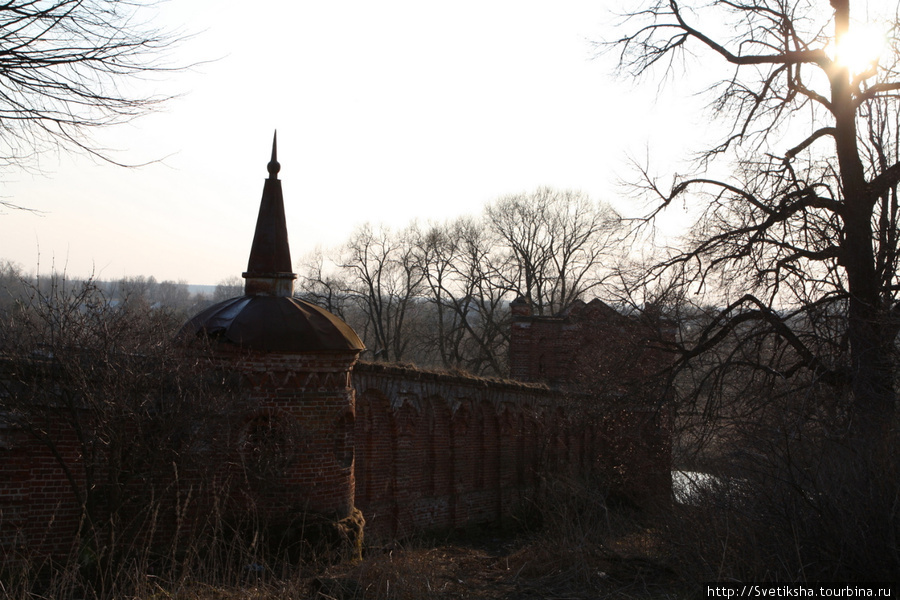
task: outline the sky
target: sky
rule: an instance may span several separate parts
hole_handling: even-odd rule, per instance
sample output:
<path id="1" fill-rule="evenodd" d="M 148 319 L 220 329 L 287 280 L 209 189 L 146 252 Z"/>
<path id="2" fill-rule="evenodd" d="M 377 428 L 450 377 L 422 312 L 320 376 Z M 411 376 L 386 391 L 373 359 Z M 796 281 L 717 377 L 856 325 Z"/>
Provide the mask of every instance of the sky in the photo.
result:
<path id="1" fill-rule="evenodd" d="M 615 79 L 611 57 L 598 57 L 595 42 L 611 35 L 613 1 L 460 0 L 455 2 L 334 0 L 330 2 L 258 0 L 249 11 L 247 3 L 228 0 L 173 0 L 156 9 L 153 24 L 194 34 L 179 47 L 176 61 L 198 65 L 152 84 L 151 93 L 179 94 L 159 112 L 100 133 L 96 139 L 120 161 L 154 164 L 127 170 L 78 155 L 43 155 L 38 171 L 0 173 L 3 199 L 40 212 L 4 210 L 0 214 L 0 259 L 12 260 L 27 271 L 64 270 L 73 277 L 93 276 L 104 281 L 139 275 L 211 285 L 245 271 L 274 130 L 278 130 L 278 148 L 293 262 L 318 247 L 336 247 L 365 221 L 402 228 L 415 218 L 423 223 L 479 213 L 489 200 L 543 186 L 579 190 L 630 215 L 642 209 L 618 184 L 630 174 L 629 157 L 663 156 L 667 163 L 686 155 L 712 127 L 699 108 L 690 82 L 674 80 L 660 94 L 656 85 Z"/>

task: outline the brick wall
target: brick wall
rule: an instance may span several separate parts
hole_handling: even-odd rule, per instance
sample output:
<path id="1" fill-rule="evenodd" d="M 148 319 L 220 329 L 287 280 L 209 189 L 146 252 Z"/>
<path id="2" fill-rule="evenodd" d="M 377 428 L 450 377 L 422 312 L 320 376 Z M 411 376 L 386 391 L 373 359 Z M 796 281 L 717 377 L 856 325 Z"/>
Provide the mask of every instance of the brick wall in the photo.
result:
<path id="1" fill-rule="evenodd" d="M 240 399 L 215 405 L 224 412 L 205 415 L 213 421 L 184 428 L 180 435 L 187 436 L 181 448 L 162 448 L 172 459 L 156 457 L 124 466 L 123 476 L 112 482 L 106 468 L 113 461 L 99 435 L 90 430 L 89 414 L 76 418 L 52 406 L 35 406 L 24 427 L 11 424 L 15 415 L 1 415 L 0 439 L 0 548 L 28 553 L 61 555 L 73 550 L 83 517 L 84 466 L 94 469 L 92 485 L 120 497 L 116 520 L 133 539 L 160 545 L 224 523 L 228 527 L 253 520 L 276 528 L 310 512 L 336 520 L 352 515 L 354 494 L 354 393 L 348 375 L 358 353 L 276 354 L 221 352 L 219 363 L 241 374 Z M 110 497 L 103 491 L 88 512 L 103 529 Z"/>
<path id="2" fill-rule="evenodd" d="M 589 391 L 594 394 L 629 395 L 632 402 L 657 404 L 661 397 L 655 376 L 673 360 L 666 347 L 674 340 L 675 330 L 672 324 L 647 312 L 641 315 L 626 316 L 599 300 L 576 302 L 565 314 L 550 317 L 533 315 L 524 300 L 513 306 L 510 342 L 510 378 L 528 382 L 543 382 L 560 389 Z"/>
<path id="3" fill-rule="evenodd" d="M 652 409 L 596 406 L 590 397 L 534 383 L 490 380 L 377 364 L 355 364 L 356 353 L 332 354 L 224 354 L 220 360 L 242 373 L 246 384 L 240 416 L 223 417 L 220 430 L 186 456 L 159 473 L 159 486 L 135 486 L 158 495 L 160 514 L 154 516 L 154 540 L 189 535 L 219 510 L 236 516 L 254 509 L 271 523 L 309 511 L 337 518 L 348 516 L 354 506 L 362 510 L 370 537 L 402 536 L 420 530 L 454 528 L 509 519 L 545 475 L 600 473 L 614 486 L 614 492 L 637 499 L 669 495 L 670 429 L 665 413 Z M 39 552 L 62 553 L 71 548 L 81 512 L 66 471 L 78 477 L 82 450 L 71 424 L 62 413 L 48 419 L 41 432 L 54 440 L 53 449 L 22 429 L 0 428 L 0 544 Z"/>
<path id="4" fill-rule="evenodd" d="M 356 450 L 356 505 L 365 515 L 367 535 L 379 537 L 403 536 L 415 531 L 465 527 L 472 524 L 498 522 L 510 518 L 528 497 L 534 493 L 543 476 L 598 474 L 613 486 L 612 493 L 640 502 L 649 498 L 669 497 L 670 485 L 670 425 L 666 413 L 651 409 L 622 408 L 612 411 L 584 410 L 583 400 L 540 385 L 508 381 L 492 381 L 388 365 L 363 363 L 356 366 L 351 377 L 357 391 Z"/>
<path id="5" fill-rule="evenodd" d="M 80 468 L 81 447 L 72 428 L 67 426 L 64 419 L 41 419 L 38 430 L 32 433 L 6 426 L 0 429 L 0 528 L 0 546 L 9 549 L 23 550 L 27 548 L 42 553 L 62 554 L 70 550 L 82 521 L 80 506 L 75 500 L 75 494 L 84 486 L 84 471 Z M 44 436 L 57 440 L 52 448 L 41 441 L 38 436 Z"/>

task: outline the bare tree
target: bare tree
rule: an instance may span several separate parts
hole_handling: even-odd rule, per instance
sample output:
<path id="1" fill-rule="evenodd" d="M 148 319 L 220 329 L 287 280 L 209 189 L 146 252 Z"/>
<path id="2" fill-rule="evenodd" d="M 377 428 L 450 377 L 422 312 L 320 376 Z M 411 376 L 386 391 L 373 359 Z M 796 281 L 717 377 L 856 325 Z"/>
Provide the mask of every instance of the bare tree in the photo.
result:
<path id="1" fill-rule="evenodd" d="M 442 366 L 449 368 L 459 367 L 463 361 L 461 344 L 465 333 L 462 323 L 465 313 L 464 308 L 461 316 L 457 306 L 455 290 L 457 282 L 453 275 L 453 264 L 457 256 L 457 240 L 448 229 L 439 225 L 433 225 L 422 231 L 416 230 L 416 259 L 422 269 L 425 285 L 423 290 L 434 312 L 435 327 L 432 334 L 422 341 L 426 349 L 436 351 Z"/>
<path id="2" fill-rule="evenodd" d="M 147 24 L 143 18 L 147 3 L 109 0 L 13 0 L 0 4 L 0 122 L 0 165 L 23 166 L 36 155 L 48 149 L 60 148 L 81 151 L 111 162 L 110 156 L 90 141 L 91 130 L 124 122 L 146 113 L 164 101 L 164 97 L 128 93 L 127 83 L 153 73 L 177 70 L 166 62 L 166 52 L 176 40 Z"/>
<path id="3" fill-rule="evenodd" d="M 27 297 L 27 287 L 24 283 L 24 274 L 19 266 L 7 260 L 0 260 L 0 314 L 5 313 Z"/>
<path id="4" fill-rule="evenodd" d="M 351 300 L 347 283 L 340 274 L 326 268 L 325 264 L 327 259 L 321 248 L 317 249 L 305 257 L 299 269 L 299 285 L 296 295 L 327 310 L 349 322 L 353 318 L 351 306 Z"/>
<path id="5" fill-rule="evenodd" d="M 419 298 L 423 277 L 421 270 L 415 259 L 410 237 L 407 231 L 395 236 L 387 227 L 375 228 L 368 223 L 357 229 L 345 246 L 340 266 L 347 272 L 348 294 L 355 299 L 365 316 L 365 324 L 361 336 L 376 360 L 400 361 L 407 357 L 407 351 L 411 341 L 409 329 Z"/>
<path id="6" fill-rule="evenodd" d="M 732 332 L 753 325 L 785 347 L 777 371 L 782 378 L 804 373 L 819 381 L 845 382 L 851 391 L 851 427 L 857 440 L 882 440 L 895 414 L 895 340 L 898 329 L 896 293 L 896 189 L 900 174 L 897 156 L 884 144 L 887 122 L 895 120 L 900 79 L 897 69 L 897 17 L 891 23 L 890 45 L 882 55 L 858 71 L 842 60 L 851 25 L 849 0 L 831 0 L 832 16 L 810 4 L 772 1 L 716 1 L 701 7 L 683 7 L 673 0 L 653 1 L 630 14 L 627 22 L 632 32 L 610 43 L 621 53 L 621 68 L 640 76 L 659 64 L 670 70 L 693 53 L 718 59 L 731 70 L 714 89 L 713 110 L 717 118 L 730 119 L 732 127 L 721 142 L 702 154 L 703 163 L 729 158 L 735 166 L 733 178 L 677 177 L 670 191 L 648 176 L 644 185 L 662 201 L 653 216 L 680 197 L 701 202 L 702 215 L 686 248 L 662 263 L 659 269 L 684 268 L 696 289 L 711 289 L 717 274 L 724 310 L 706 327 L 684 361 L 711 350 Z M 808 334 L 823 313 L 844 318 L 841 336 L 827 339 Z M 732 35 L 707 26 L 714 22 L 733 23 Z M 806 130 L 784 148 L 783 132 L 792 135 Z"/>
<path id="7" fill-rule="evenodd" d="M 215 303 L 243 295 L 244 283 L 240 277 L 236 276 L 230 276 L 218 282 L 214 291 L 212 299 Z"/>
<path id="8" fill-rule="evenodd" d="M 184 280 L 176 282 L 168 280 L 157 281 L 155 277 L 135 276 L 128 276 L 116 282 L 101 283 L 90 279 L 84 282 L 99 288 L 110 301 L 119 304 L 122 308 L 130 310 L 144 310 L 165 311 L 180 319 L 185 320 L 196 307 L 199 299 L 192 294 L 188 283 Z M 46 287 L 48 278 L 37 277 Z"/>
<path id="9" fill-rule="evenodd" d="M 416 245 L 417 257 L 423 273 L 429 302 L 435 312 L 436 327 L 429 338 L 438 351 L 442 366 L 446 368 L 460 368 L 473 373 L 499 376 L 505 374 L 509 321 L 509 293 L 502 285 L 498 286 L 498 265 L 501 261 L 495 250 L 498 241 L 483 223 L 468 217 L 463 217 L 445 225 L 434 225 L 419 233 Z"/>
<path id="10" fill-rule="evenodd" d="M 423 366 L 436 366 L 498 376 L 506 375 L 509 332 L 509 303 L 520 295 L 531 297 L 540 314 L 556 314 L 601 285 L 603 278 L 612 272 L 606 260 L 614 256 L 615 236 L 620 230 L 620 219 L 610 207 L 592 202 L 582 194 L 542 188 L 531 195 L 507 196 L 487 206 L 483 218 L 462 217 L 444 224 L 433 224 L 423 228 L 414 223 L 400 233 L 366 224 L 359 228 L 344 247 L 340 258 L 333 259 L 338 273 L 327 270 L 325 257 L 320 251 L 309 257 L 301 269 L 301 295 L 337 313 L 357 329 L 378 360 L 412 360 Z"/>
<path id="11" fill-rule="evenodd" d="M 897 186 L 900 176 L 897 148 L 898 74 L 898 14 L 889 16 L 887 45 L 880 56 L 856 67 L 850 61 L 851 0 L 822 1 L 730 0 L 683 4 L 675 0 L 651 0 L 631 11 L 624 24 L 627 34 L 609 43 L 619 54 L 621 69 L 631 75 L 647 75 L 659 68 L 668 76 L 697 56 L 706 74 L 720 80 L 709 89 L 713 119 L 726 127 L 721 140 L 701 151 L 696 175 L 675 176 L 670 188 L 643 170 L 641 186 L 658 203 L 645 222 L 651 223 L 677 200 L 697 207 L 699 219 L 682 244 L 649 271 L 649 282 L 680 280 L 700 302 L 682 314 L 694 313 L 676 367 L 675 389 L 685 396 L 680 418 L 705 427 L 693 429 L 724 467 L 738 470 L 742 481 L 752 481 L 752 490 L 729 488 L 722 524 L 727 523 L 729 542 L 767 557 L 765 565 L 722 553 L 714 561 L 750 578 L 778 562 L 786 576 L 814 577 L 818 573 L 864 576 L 897 571 L 896 397 L 898 312 L 897 291 Z M 762 521 L 769 528 L 766 536 L 754 538 Z"/>
<path id="12" fill-rule="evenodd" d="M 618 230 L 619 216 L 607 205 L 594 203 L 588 197 L 576 192 L 541 188 L 530 194 L 521 194 L 500 198 L 486 208 L 487 221 L 508 253 L 507 269 L 499 271 L 507 288 L 530 301 L 537 314 L 558 314 L 602 282 L 603 258 L 611 255 L 613 235 Z"/>

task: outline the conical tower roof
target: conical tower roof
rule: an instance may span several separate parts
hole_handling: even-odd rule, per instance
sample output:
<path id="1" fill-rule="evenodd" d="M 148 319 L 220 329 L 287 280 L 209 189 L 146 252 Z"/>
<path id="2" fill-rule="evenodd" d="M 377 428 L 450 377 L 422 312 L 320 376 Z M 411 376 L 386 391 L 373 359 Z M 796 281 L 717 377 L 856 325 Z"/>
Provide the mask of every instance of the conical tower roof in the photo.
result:
<path id="1" fill-rule="evenodd" d="M 353 329 L 337 316 L 315 305 L 293 297 L 293 283 L 297 276 L 292 271 L 281 182 L 277 177 L 281 167 L 277 161 L 277 139 L 273 139 L 272 157 L 267 166 L 269 175 L 265 182 L 247 269 L 243 274 L 246 281 L 244 295 L 215 304 L 192 318 L 182 327 L 181 334 L 186 337 L 206 336 L 245 349 L 268 352 L 305 352 L 363 351 L 364 345 Z"/>
<path id="2" fill-rule="evenodd" d="M 269 176 L 265 181 L 253 240 L 250 253 L 247 270 L 243 275 L 246 280 L 245 286 L 247 294 L 293 295 L 293 285 L 296 275 L 292 270 L 281 182 L 277 177 L 281 167 L 277 160 L 277 132 L 273 138 L 271 159 L 267 166 Z"/>

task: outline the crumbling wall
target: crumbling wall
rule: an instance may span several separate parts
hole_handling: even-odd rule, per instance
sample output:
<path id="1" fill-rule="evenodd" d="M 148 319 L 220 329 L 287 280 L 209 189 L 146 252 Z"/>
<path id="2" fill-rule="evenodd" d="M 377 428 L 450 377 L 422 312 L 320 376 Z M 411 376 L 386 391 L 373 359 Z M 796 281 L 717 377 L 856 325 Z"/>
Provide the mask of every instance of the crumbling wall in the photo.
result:
<path id="1" fill-rule="evenodd" d="M 660 375 L 673 361 L 672 345 L 675 340 L 675 325 L 648 309 L 638 315 L 624 315 L 596 298 L 589 303 L 577 302 L 564 314 L 556 316 L 533 315 L 530 306 L 522 300 L 512 306 L 513 315 L 510 332 L 510 378 L 526 382 L 542 382 L 558 389 L 586 392 L 599 396 L 627 395 L 631 404 L 659 403 L 665 394 L 660 386 Z"/>

